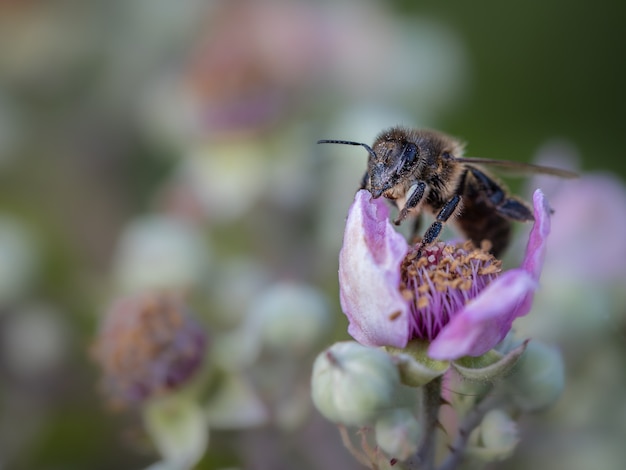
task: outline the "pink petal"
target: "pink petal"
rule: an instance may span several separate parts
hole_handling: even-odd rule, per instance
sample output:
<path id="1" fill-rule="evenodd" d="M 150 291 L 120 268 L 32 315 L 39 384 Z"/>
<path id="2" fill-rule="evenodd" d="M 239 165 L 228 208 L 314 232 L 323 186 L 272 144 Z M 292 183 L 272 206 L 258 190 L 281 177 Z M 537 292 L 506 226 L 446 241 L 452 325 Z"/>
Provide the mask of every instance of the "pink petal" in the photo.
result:
<path id="1" fill-rule="evenodd" d="M 508 271 L 490 284 L 474 299 L 467 304 L 445 327 L 429 347 L 429 356 L 435 359 L 455 359 L 466 355 L 477 356 L 486 353 L 500 342 L 510 330 L 513 322 L 517 317 L 525 315 L 530 311 L 534 292 L 537 287 L 545 255 L 547 237 L 550 230 L 550 210 L 541 190 L 536 190 L 533 197 L 535 222 L 530 234 L 525 257 L 521 268 Z"/>
<path id="2" fill-rule="evenodd" d="M 431 344 L 427 353 L 432 359 L 451 360 L 467 355 L 478 356 L 487 352 L 500 342 L 510 330 L 513 320 L 519 316 L 520 309 L 526 298 L 538 287 L 536 282 L 529 273 L 522 269 L 514 269 L 506 272 L 482 291 L 480 295 L 466 305 L 464 309 L 456 315 Z"/>
<path id="3" fill-rule="evenodd" d="M 547 243 L 547 238 L 550 232 L 551 228 L 550 208 L 541 190 L 537 189 L 533 195 L 535 222 L 529 236 L 525 256 L 522 265 L 522 269 L 526 270 L 533 278 L 538 283 L 543 266 L 546 253 Z M 520 305 L 519 310 L 516 316 L 522 316 L 526 314 L 530 311 L 534 297 L 533 293 L 529 293 Z"/>
<path id="4" fill-rule="evenodd" d="M 546 240 L 550 230 L 550 208 L 541 190 L 537 189 L 533 194 L 534 212 L 535 222 L 530 233 L 522 268 L 529 272 L 535 280 L 539 280 L 541 271 L 545 257 L 546 245 Z"/>
<path id="5" fill-rule="evenodd" d="M 339 259 L 339 277 L 341 306 L 350 321 L 348 333 L 362 344 L 372 346 L 388 345 L 398 347 L 405 347 L 409 339 L 408 316 L 408 304 L 399 292 L 400 278 L 400 265 L 408 250 L 408 246 L 402 235 L 395 231 L 388 220 L 389 211 L 384 201 L 380 199 L 372 200 L 371 194 L 364 189 L 357 193 L 348 214 L 342 247 Z"/>

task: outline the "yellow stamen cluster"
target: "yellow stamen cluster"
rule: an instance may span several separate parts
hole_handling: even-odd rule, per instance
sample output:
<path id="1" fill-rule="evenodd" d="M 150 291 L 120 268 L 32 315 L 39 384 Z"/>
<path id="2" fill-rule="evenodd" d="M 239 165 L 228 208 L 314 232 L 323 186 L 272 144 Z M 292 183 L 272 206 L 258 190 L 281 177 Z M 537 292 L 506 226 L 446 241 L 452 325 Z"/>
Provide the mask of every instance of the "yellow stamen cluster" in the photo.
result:
<path id="1" fill-rule="evenodd" d="M 478 280 L 484 276 L 491 277 L 501 272 L 501 262 L 488 252 L 489 245 L 484 242 L 481 248 L 477 248 L 469 241 L 455 245 L 440 243 L 424 247 L 420 253 L 416 250 L 410 251 L 405 258 L 401 266 L 402 276 L 401 293 L 408 300 L 413 300 L 418 310 L 428 307 L 434 291 L 441 293 L 456 291 L 469 292 Z M 472 298 L 467 296 L 466 301 Z"/>

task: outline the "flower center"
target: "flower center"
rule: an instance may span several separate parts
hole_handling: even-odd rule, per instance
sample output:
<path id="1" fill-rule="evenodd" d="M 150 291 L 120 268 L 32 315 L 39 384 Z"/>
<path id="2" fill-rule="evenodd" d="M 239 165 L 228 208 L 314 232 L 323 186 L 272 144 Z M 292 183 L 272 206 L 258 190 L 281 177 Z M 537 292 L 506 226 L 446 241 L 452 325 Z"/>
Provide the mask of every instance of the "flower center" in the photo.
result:
<path id="1" fill-rule="evenodd" d="M 443 328 L 469 301 L 477 296 L 501 271 L 501 262 L 488 252 L 489 246 L 484 242 L 480 249 L 475 247 L 470 241 L 454 245 L 441 242 L 423 248 L 419 255 L 416 249 L 410 250 L 401 264 L 401 279 L 400 292 L 409 301 L 410 311 L 409 327 L 411 339 L 433 340 Z"/>

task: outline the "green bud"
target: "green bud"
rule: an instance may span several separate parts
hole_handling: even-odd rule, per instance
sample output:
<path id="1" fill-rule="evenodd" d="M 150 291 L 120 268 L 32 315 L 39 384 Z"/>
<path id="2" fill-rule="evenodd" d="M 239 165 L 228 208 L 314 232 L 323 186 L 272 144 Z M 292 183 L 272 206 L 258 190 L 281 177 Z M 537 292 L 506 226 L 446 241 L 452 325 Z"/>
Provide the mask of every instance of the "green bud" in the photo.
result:
<path id="1" fill-rule="evenodd" d="M 408 406 L 409 400 L 406 387 L 402 386 L 398 370 L 391 356 L 381 349 L 366 347 L 354 342 L 341 342 L 335 344 L 320 354 L 315 361 L 312 374 L 312 398 L 317 409 L 330 421 L 347 425 L 364 426 L 372 423 L 383 413 L 399 407 Z"/>
<path id="2" fill-rule="evenodd" d="M 294 354 L 304 354 L 318 350 L 319 345 L 327 333 L 331 325 L 331 318 L 327 300 L 321 292 L 308 285 L 289 282 L 282 282 L 276 284 L 268 289 L 257 299 L 249 313 L 251 328 L 259 334 L 263 345 L 275 351 L 282 351 Z"/>
<path id="3" fill-rule="evenodd" d="M 449 369 L 449 362 L 431 359 L 427 354 L 429 343 L 423 341 L 415 340 L 408 343 L 408 345 L 403 349 L 388 347 L 386 349 L 395 359 L 399 369 L 402 383 L 412 387 L 419 387 L 444 374 Z"/>
<path id="4" fill-rule="evenodd" d="M 146 428 L 163 459 L 160 465 L 169 468 L 192 468 L 201 458 L 206 450 L 209 438 L 209 432 L 207 420 L 203 409 L 193 398 L 183 393 L 178 393 L 174 395 L 153 399 L 143 408 L 143 416 Z"/>
<path id="5" fill-rule="evenodd" d="M 410 409 L 397 409 L 384 414 L 376 420 L 375 427 L 376 442 L 381 449 L 390 457 L 395 458 L 401 461 L 405 460 L 416 452 L 418 445 L 421 440 L 422 428 Z"/>
<path id="6" fill-rule="evenodd" d="M 565 377 L 564 366 L 561 354 L 557 349 L 537 341 L 531 341 L 527 349 L 514 372 L 506 380 L 506 385 L 517 407 L 524 412 L 538 411 L 547 408 L 556 402 L 563 390 L 565 383 Z"/>
<path id="7" fill-rule="evenodd" d="M 490 453 L 494 460 L 500 460 L 509 457 L 514 450 L 519 440 L 517 424 L 508 414 L 501 410 L 497 409 L 493 409 L 486 414 L 480 426 L 480 437 L 484 449 Z"/>

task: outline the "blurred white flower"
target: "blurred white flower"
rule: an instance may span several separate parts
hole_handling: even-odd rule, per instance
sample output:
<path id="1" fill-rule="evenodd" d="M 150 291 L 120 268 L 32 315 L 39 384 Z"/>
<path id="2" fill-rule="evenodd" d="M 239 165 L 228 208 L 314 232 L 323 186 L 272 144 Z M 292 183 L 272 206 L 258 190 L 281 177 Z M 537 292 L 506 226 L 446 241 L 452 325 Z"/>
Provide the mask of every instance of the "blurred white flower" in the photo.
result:
<path id="1" fill-rule="evenodd" d="M 184 290 L 198 286 L 205 281 L 209 270 L 211 255 L 210 247 L 196 230 L 174 218 L 154 215 L 137 219 L 130 223 L 121 235 L 114 259 L 114 273 L 115 279 L 122 292 L 130 293 L 153 289 L 180 289 Z"/>
<path id="2" fill-rule="evenodd" d="M 263 351 L 273 353 L 280 352 L 289 363 L 294 356 L 301 357 L 314 352 L 327 335 L 332 325 L 332 320 L 328 301 L 320 291 L 309 285 L 294 282 L 282 281 L 267 287 L 249 302 L 245 316 L 239 326 L 216 337 L 212 352 L 212 361 L 220 367 L 230 371 L 241 371 L 253 365 Z M 274 367 L 278 370 L 278 365 L 274 362 Z"/>
<path id="3" fill-rule="evenodd" d="M 242 140 L 235 142 L 226 142 L 222 144 L 209 144 L 193 148 L 182 163 L 181 171 L 184 178 L 197 194 L 211 221 L 221 221 L 230 222 L 240 217 L 256 203 L 267 186 L 267 164 L 266 157 L 258 142 L 251 140 Z"/>
<path id="4" fill-rule="evenodd" d="M 320 291 L 311 286 L 294 282 L 278 282 L 266 290 L 251 306 L 248 313 L 248 331 L 253 331 L 259 335 L 261 346 L 272 351 L 283 351 L 288 354 L 303 355 L 313 352 L 326 336 L 330 329 L 332 322 L 328 301 Z"/>

